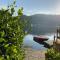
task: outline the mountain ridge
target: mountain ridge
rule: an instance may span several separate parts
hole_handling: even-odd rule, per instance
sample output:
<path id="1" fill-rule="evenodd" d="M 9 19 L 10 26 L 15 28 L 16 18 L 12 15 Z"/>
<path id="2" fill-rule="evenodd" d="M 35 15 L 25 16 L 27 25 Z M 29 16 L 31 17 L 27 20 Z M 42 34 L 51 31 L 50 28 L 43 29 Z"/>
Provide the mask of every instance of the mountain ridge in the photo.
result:
<path id="1" fill-rule="evenodd" d="M 60 26 L 60 15 L 52 15 L 40 14 L 36 14 L 34 15 L 29 16 L 23 15 L 23 17 L 22 18 L 26 20 L 29 20 L 32 26 L 31 29 L 32 31 L 30 33 L 34 34 L 47 33 L 56 32 L 56 26 Z"/>

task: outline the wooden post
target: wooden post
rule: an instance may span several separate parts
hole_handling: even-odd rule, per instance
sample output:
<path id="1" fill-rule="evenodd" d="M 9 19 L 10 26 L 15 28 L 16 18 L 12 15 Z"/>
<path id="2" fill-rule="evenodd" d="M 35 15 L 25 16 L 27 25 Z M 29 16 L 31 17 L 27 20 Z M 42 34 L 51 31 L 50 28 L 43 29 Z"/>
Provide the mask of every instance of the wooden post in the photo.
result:
<path id="1" fill-rule="evenodd" d="M 58 27 L 57 29 L 57 39 L 58 37 Z"/>
<path id="2" fill-rule="evenodd" d="M 59 39 L 60 37 L 60 26 L 59 28 Z"/>
<path id="3" fill-rule="evenodd" d="M 55 34 L 54 36 L 54 42 L 55 40 Z"/>

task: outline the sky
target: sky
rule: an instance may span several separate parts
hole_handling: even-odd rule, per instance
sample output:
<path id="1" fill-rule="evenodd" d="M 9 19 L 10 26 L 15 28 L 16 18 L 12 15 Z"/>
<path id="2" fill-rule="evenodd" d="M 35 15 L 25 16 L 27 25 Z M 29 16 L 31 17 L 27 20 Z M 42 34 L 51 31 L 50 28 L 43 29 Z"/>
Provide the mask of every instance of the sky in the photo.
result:
<path id="1" fill-rule="evenodd" d="M 55 14 L 60 15 L 60 0 L 16 0 L 16 4 L 17 6 L 16 10 L 17 12 L 18 8 L 23 7 L 23 14 L 28 15 L 41 14 Z M 13 2 L 13 0 L 0 0 L 0 10 L 2 7 L 6 9 L 8 7 L 5 7 Z"/>

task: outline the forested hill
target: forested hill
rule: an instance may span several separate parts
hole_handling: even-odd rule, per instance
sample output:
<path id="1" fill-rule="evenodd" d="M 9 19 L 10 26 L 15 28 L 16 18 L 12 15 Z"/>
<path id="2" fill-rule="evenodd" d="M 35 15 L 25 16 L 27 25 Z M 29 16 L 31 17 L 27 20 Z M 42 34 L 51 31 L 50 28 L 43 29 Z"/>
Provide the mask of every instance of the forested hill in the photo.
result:
<path id="1" fill-rule="evenodd" d="M 59 26 L 60 26 L 60 15 L 51 15 L 39 14 L 34 14 L 36 15 L 29 16 L 23 15 L 22 18 L 26 20 L 29 20 L 31 24 L 32 27 L 31 28 L 32 32 L 31 30 L 31 33 L 36 34 L 47 33 L 56 32 L 56 27 Z"/>

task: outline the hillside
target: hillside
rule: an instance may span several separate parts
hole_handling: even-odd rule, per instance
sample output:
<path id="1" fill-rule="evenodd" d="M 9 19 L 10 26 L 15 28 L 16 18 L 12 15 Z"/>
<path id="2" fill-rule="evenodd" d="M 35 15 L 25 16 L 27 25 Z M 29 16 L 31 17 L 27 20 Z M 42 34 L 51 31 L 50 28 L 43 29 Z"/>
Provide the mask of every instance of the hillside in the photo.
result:
<path id="1" fill-rule="evenodd" d="M 60 26 L 60 15 L 49 15 L 41 14 L 38 14 L 30 16 L 23 15 L 22 18 L 26 20 L 29 20 L 31 24 L 31 33 L 34 34 L 42 34 L 47 33 L 56 32 L 56 27 L 59 26 Z"/>

